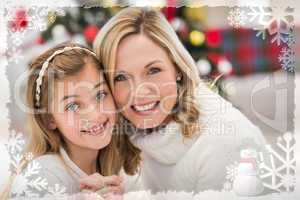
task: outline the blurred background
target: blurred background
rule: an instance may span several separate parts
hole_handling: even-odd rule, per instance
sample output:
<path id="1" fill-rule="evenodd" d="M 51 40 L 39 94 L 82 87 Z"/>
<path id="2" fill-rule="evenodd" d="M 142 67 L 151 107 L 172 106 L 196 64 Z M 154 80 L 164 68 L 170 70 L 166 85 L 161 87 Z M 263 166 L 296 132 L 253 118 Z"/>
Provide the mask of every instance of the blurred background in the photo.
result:
<path id="1" fill-rule="evenodd" d="M 200 7 L 196 8 L 186 7 L 166 7 L 158 8 L 166 17 L 197 64 L 200 77 L 211 82 L 221 75 L 217 82 L 216 89 L 223 97 L 227 99 L 242 112 L 255 124 L 259 126 L 269 143 L 275 143 L 277 137 L 288 131 L 293 132 L 296 121 L 294 122 L 295 111 L 294 92 L 296 84 L 300 85 L 300 80 L 295 79 L 295 74 L 299 73 L 299 57 L 296 57 L 296 52 L 300 52 L 299 38 L 300 24 L 294 19 L 295 9 L 283 4 L 275 6 L 271 4 L 269 8 L 253 7 Z M 0 55 L 0 61 L 7 57 L 9 64 L 6 70 L 6 74 L 10 84 L 10 101 L 7 105 L 9 111 L 8 116 L 10 121 L 9 130 L 26 134 L 25 113 L 19 105 L 24 99 L 25 91 L 25 77 L 27 67 L 31 60 L 42 52 L 59 43 L 67 41 L 73 41 L 91 47 L 95 37 L 105 23 L 122 8 L 117 6 L 111 7 L 93 7 L 93 2 L 85 8 L 81 7 L 52 9 L 40 7 L 32 7 L 28 8 L 20 7 L 12 8 L 5 11 L 8 19 L 8 48 L 6 52 Z M 159 0 L 160 5 L 176 5 L 176 0 Z M 71 1 L 80 5 L 82 1 Z"/>

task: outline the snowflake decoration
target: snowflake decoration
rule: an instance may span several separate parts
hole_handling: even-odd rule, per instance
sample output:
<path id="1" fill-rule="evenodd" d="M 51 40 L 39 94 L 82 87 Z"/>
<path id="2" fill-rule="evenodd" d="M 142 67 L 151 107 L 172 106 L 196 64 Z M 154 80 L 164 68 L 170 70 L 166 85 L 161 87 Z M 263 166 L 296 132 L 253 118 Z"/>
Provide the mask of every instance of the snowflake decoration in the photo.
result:
<path id="1" fill-rule="evenodd" d="M 24 58 L 24 56 L 21 49 L 14 46 L 12 46 L 12 47 L 8 49 L 6 53 L 7 55 L 7 57 L 9 62 L 13 62 L 17 64 Z"/>
<path id="2" fill-rule="evenodd" d="M 287 38 L 287 44 L 291 49 L 296 43 L 296 41 L 295 28 L 293 27 L 290 32 Z"/>
<path id="3" fill-rule="evenodd" d="M 39 176 L 39 174 L 42 169 L 41 164 L 33 159 L 34 157 L 33 153 L 29 152 L 23 154 L 25 141 L 23 134 L 12 131 L 9 136 L 7 143 L 5 145 L 11 159 L 10 164 L 10 174 L 15 174 L 17 175 L 13 183 L 12 189 L 12 195 L 16 197 L 24 197 L 22 196 L 31 197 L 39 197 L 38 193 L 39 194 L 52 195 L 66 195 L 66 189 L 63 185 L 56 184 L 53 186 L 49 185 L 46 179 Z M 21 169 L 21 164 L 24 159 L 31 162 L 29 162 L 25 169 Z"/>
<path id="4" fill-rule="evenodd" d="M 51 23 L 53 22 L 54 16 L 54 15 L 65 16 L 65 12 L 63 9 L 59 8 L 43 7 L 42 7 L 35 6 L 31 7 L 26 11 L 27 15 L 26 21 L 27 19 L 28 23 L 28 24 L 26 28 L 30 30 L 35 30 L 44 31 L 47 26 L 49 15 L 51 15 Z M 6 13 L 5 17 L 8 22 L 12 21 L 14 20 L 14 16 L 13 16 L 16 10 L 20 8 L 15 6 L 13 7 L 6 7 L 5 12 Z"/>
<path id="5" fill-rule="evenodd" d="M 260 159 L 261 161 L 259 165 L 260 171 L 261 169 L 260 178 L 263 180 L 267 178 L 271 178 L 271 184 L 266 181 L 262 181 L 265 187 L 279 192 L 283 190 L 287 192 L 291 191 L 295 186 L 295 177 L 296 159 L 294 155 L 295 145 L 295 139 L 292 133 L 287 132 L 283 136 L 278 138 L 276 145 L 285 155 L 281 155 L 272 148 L 271 146 L 267 145 L 266 147 L 269 153 L 268 155 L 269 159 L 267 160 L 271 163 L 267 163 L 262 153 L 260 153 Z"/>
<path id="6" fill-rule="evenodd" d="M 33 153 L 29 152 L 28 152 L 24 154 L 24 158 L 28 161 L 31 161 L 33 158 L 34 157 Z"/>
<path id="7" fill-rule="evenodd" d="M 230 191 L 234 188 L 231 187 L 233 187 L 233 183 L 230 181 L 226 181 L 223 185 L 223 191 Z"/>
<path id="8" fill-rule="evenodd" d="M 296 182 L 296 177 L 292 175 L 284 175 L 281 180 L 282 185 L 286 188 L 291 188 L 295 186 Z"/>
<path id="9" fill-rule="evenodd" d="M 19 173 L 14 181 L 13 186 L 12 195 L 15 197 L 48 197 L 65 196 L 67 195 L 66 188 L 65 186 L 58 184 L 54 184 L 54 186 L 52 186 L 48 183 L 46 178 L 40 177 L 39 174 L 42 169 L 41 165 L 37 162 L 33 160 L 27 166 L 21 173 Z"/>
<path id="10" fill-rule="evenodd" d="M 229 16 L 227 18 L 229 22 L 229 24 L 235 28 L 239 28 L 244 25 L 245 25 L 245 22 L 247 18 L 244 11 L 237 7 L 233 8 L 229 11 Z"/>
<path id="11" fill-rule="evenodd" d="M 283 69 L 290 72 L 294 72 L 295 67 L 296 63 L 295 51 L 291 48 L 287 47 L 283 47 L 279 56 L 278 59 Z"/>
<path id="12" fill-rule="evenodd" d="M 58 184 L 55 184 L 54 187 L 48 187 L 48 192 L 47 196 L 62 196 L 66 194 L 66 189 L 65 187 Z"/>
<path id="13" fill-rule="evenodd" d="M 20 29 L 22 30 L 14 31 L 10 30 L 9 33 L 9 37 L 12 42 L 13 45 L 17 47 L 19 47 L 22 43 L 25 37 L 26 31 L 27 33 L 26 29 Z"/>
<path id="14" fill-rule="evenodd" d="M 48 24 L 49 16 L 50 15 L 52 16 L 52 20 L 51 23 L 53 23 L 53 17 L 54 15 L 65 16 L 65 12 L 63 9 L 55 8 L 55 11 L 53 8 L 47 7 L 34 7 L 29 10 L 29 27 L 36 30 L 42 31 L 46 30 Z"/>
<path id="15" fill-rule="evenodd" d="M 295 165 L 296 161 L 294 156 L 295 144 L 295 140 L 293 135 L 288 132 L 283 135 L 283 137 L 278 137 L 276 145 L 285 155 L 281 155 L 277 152 L 270 145 L 266 145 L 265 150 L 259 151 L 259 158 L 256 158 L 257 164 L 258 162 L 259 176 L 263 183 L 264 187 L 280 192 L 283 190 L 287 192 L 291 191 L 295 186 L 296 182 L 295 175 Z M 233 187 L 233 183 L 237 175 L 237 171 L 239 163 L 235 161 L 234 163 L 226 167 L 226 180 L 223 186 L 223 191 L 231 191 Z M 266 158 L 270 158 L 267 160 Z"/>
<path id="16" fill-rule="evenodd" d="M 10 154 L 11 155 L 19 152 L 22 151 L 23 147 L 25 143 L 25 141 L 22 134 L 21 133 L 17 133 L 14 131 L 12 131 L 9 136 L 7 143 L 5 145 L 7 149 Z"/>
<path id="17" fill-rule="evenodd" d="M 41 168 L 40 164 L 34 161 L 33 161 L 29 163 L 27 167 L 22 173 L 18 174 L 16 179 L 12 188 L 13 188 L 12 194 L 18 197 L 26 195 L 27 196 L 35 196 L 33 191 L 34 189 L 38 191 L 44 190 L 48 188 L 47 187 L 48 184 L 45 178 L 38 177 L 34 179 L 31 177 L 38 174 Z"/>
<path id="18" fill-rule="evenodd" d="M 7 51 L 8 62 L 14 62 L 17 64 L 23 59 L 22 50 L 21 46 L 26 36 L 27 30 L 40 31 L 45 31 L 49 24 L 53 23 L 53 20 L 55 20 L 55 15 L 64 16 L 66 12 L 60 8 L 44 7 L 40 7 L 34 6 L 26 9 L 26 18 L 23 20 L 26 20 L 27 24 L 26 28 L 21 30 L 11 31 L 9 33 L 11 43 Z M 16 20 L 14 15 L 15 15 L 16 10 L 21 9 L 25 9 L 20 7 L 12 6 L 5 6 L 4 12 L 5 20 L 7 21 L 7 25 L 9 25 Z"/>
<path id="19" fill-rule="evenodd" d="M 8 141 L 5 144 L 5 146 L 9 155 L 10 159 L 10 172 L 17 172 L 23 158 L 22 154 L 23 148 L 24 144 L 25 146 L 25 141 L 22 134 L 21 133 L 17 133 L 14 131 L 12 131 L 9 135 Z"/>
<path id="20" fill-rule="evenodd" d="M 263 39 L 267 38 L 266 37 L 266 32 L 267 32 L 274 38 L 270 39 L 273 44 L 276 40 L 277 45 L 281 45 L 281 42 L 286 43 L 287 41 L 287 37 L 289 36 L 290 30 L 293 26 L 293 19 L 294 21 L 293 15 L 294 9 L 291 8 L 286 6 L 287 5 L 282 5 L 282 3 L 275 3 L 276 6 L 268 7 L 250 7 L 250 11 L 246 14 L 251 17 L 249 19 L 250 22 L 256 22 L 259 24 L 253 28 L 255 29 L 253 30 L 257 30 L 258 32 L 256 36 L 262 36 Z"/>
<path id="21" fill-rule="evenodd" d="M 227 172 L 226 178 L 228 181 L 233 182 L 236 176 L 237 176 L 238 170 L 238 162 L 235 161 L 234 164 L 232 164 L 226 167 L 226 172 L 227 170 L 226 174 Z"/>

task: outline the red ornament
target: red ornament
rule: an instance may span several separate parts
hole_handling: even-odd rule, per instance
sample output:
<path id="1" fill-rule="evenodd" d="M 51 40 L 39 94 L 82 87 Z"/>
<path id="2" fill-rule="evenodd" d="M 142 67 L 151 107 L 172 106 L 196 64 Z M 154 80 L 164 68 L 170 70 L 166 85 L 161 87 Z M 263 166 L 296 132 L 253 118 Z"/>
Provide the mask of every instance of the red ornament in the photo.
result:
<path id="1" fill-rule="evenodd" d="M 206 43 L 209 47 L 213 47 L 214 48 L 219 47 L 222 41 L 221 35 L 221 31 L 219 30 L 210 30 L 206 32 Z"/>
<path id="2" fill-rule="evenodd" d="M 89 25 L 91 26 L 86 27 L 83 33 L 85 38 L 88 43 L 93 43 L 94 40 L 99 30 L 99 28 L 98 27 L 94 25 Z"/>
<path id="3" fill-rule="evenodd" d="M 16 11 L 15 16 L 13 20 L 10 24 L 10 26 L 13 32 L 14 31 L 18 31 L 22 29 L 27 27 L 28 26 L 27 13 L 25 9 L 20 9 Z"/>

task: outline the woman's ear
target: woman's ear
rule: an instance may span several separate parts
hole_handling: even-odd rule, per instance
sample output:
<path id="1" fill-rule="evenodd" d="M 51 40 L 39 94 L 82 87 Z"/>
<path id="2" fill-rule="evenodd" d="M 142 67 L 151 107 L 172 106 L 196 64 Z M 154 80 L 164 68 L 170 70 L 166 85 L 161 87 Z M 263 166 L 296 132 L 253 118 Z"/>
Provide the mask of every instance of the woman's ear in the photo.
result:
<path id="1" fill-rule="evenodd" d="M 57 127 L 57 126 L 53 117 L 51 114 L 47 114 L 43 117 L 42 118 L 43 122 L 46 126 L 47 128 L 51 130 L 55 130 Z"/>
<path id="2" fill-rule="evenodd" d="M 176 81 L 179 82 L 182 80 L 182 73 L 178 72 L 176 76 Z"/>

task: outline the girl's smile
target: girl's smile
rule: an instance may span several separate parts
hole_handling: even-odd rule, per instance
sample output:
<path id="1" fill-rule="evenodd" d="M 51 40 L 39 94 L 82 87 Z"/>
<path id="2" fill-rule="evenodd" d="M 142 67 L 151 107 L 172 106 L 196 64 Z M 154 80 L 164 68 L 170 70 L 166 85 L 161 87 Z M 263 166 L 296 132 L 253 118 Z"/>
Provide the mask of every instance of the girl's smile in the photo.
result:
<path id="1" fill-rule="evenodd" d="M 109 125 L 109 118 L 107 118 L 107 120 L 102 123 L 98 123 L 92 124 L 86 129 L 81 130 L 80 132 L 83 134 L 94 136 L 96 136 L 103 135 Z"/>

